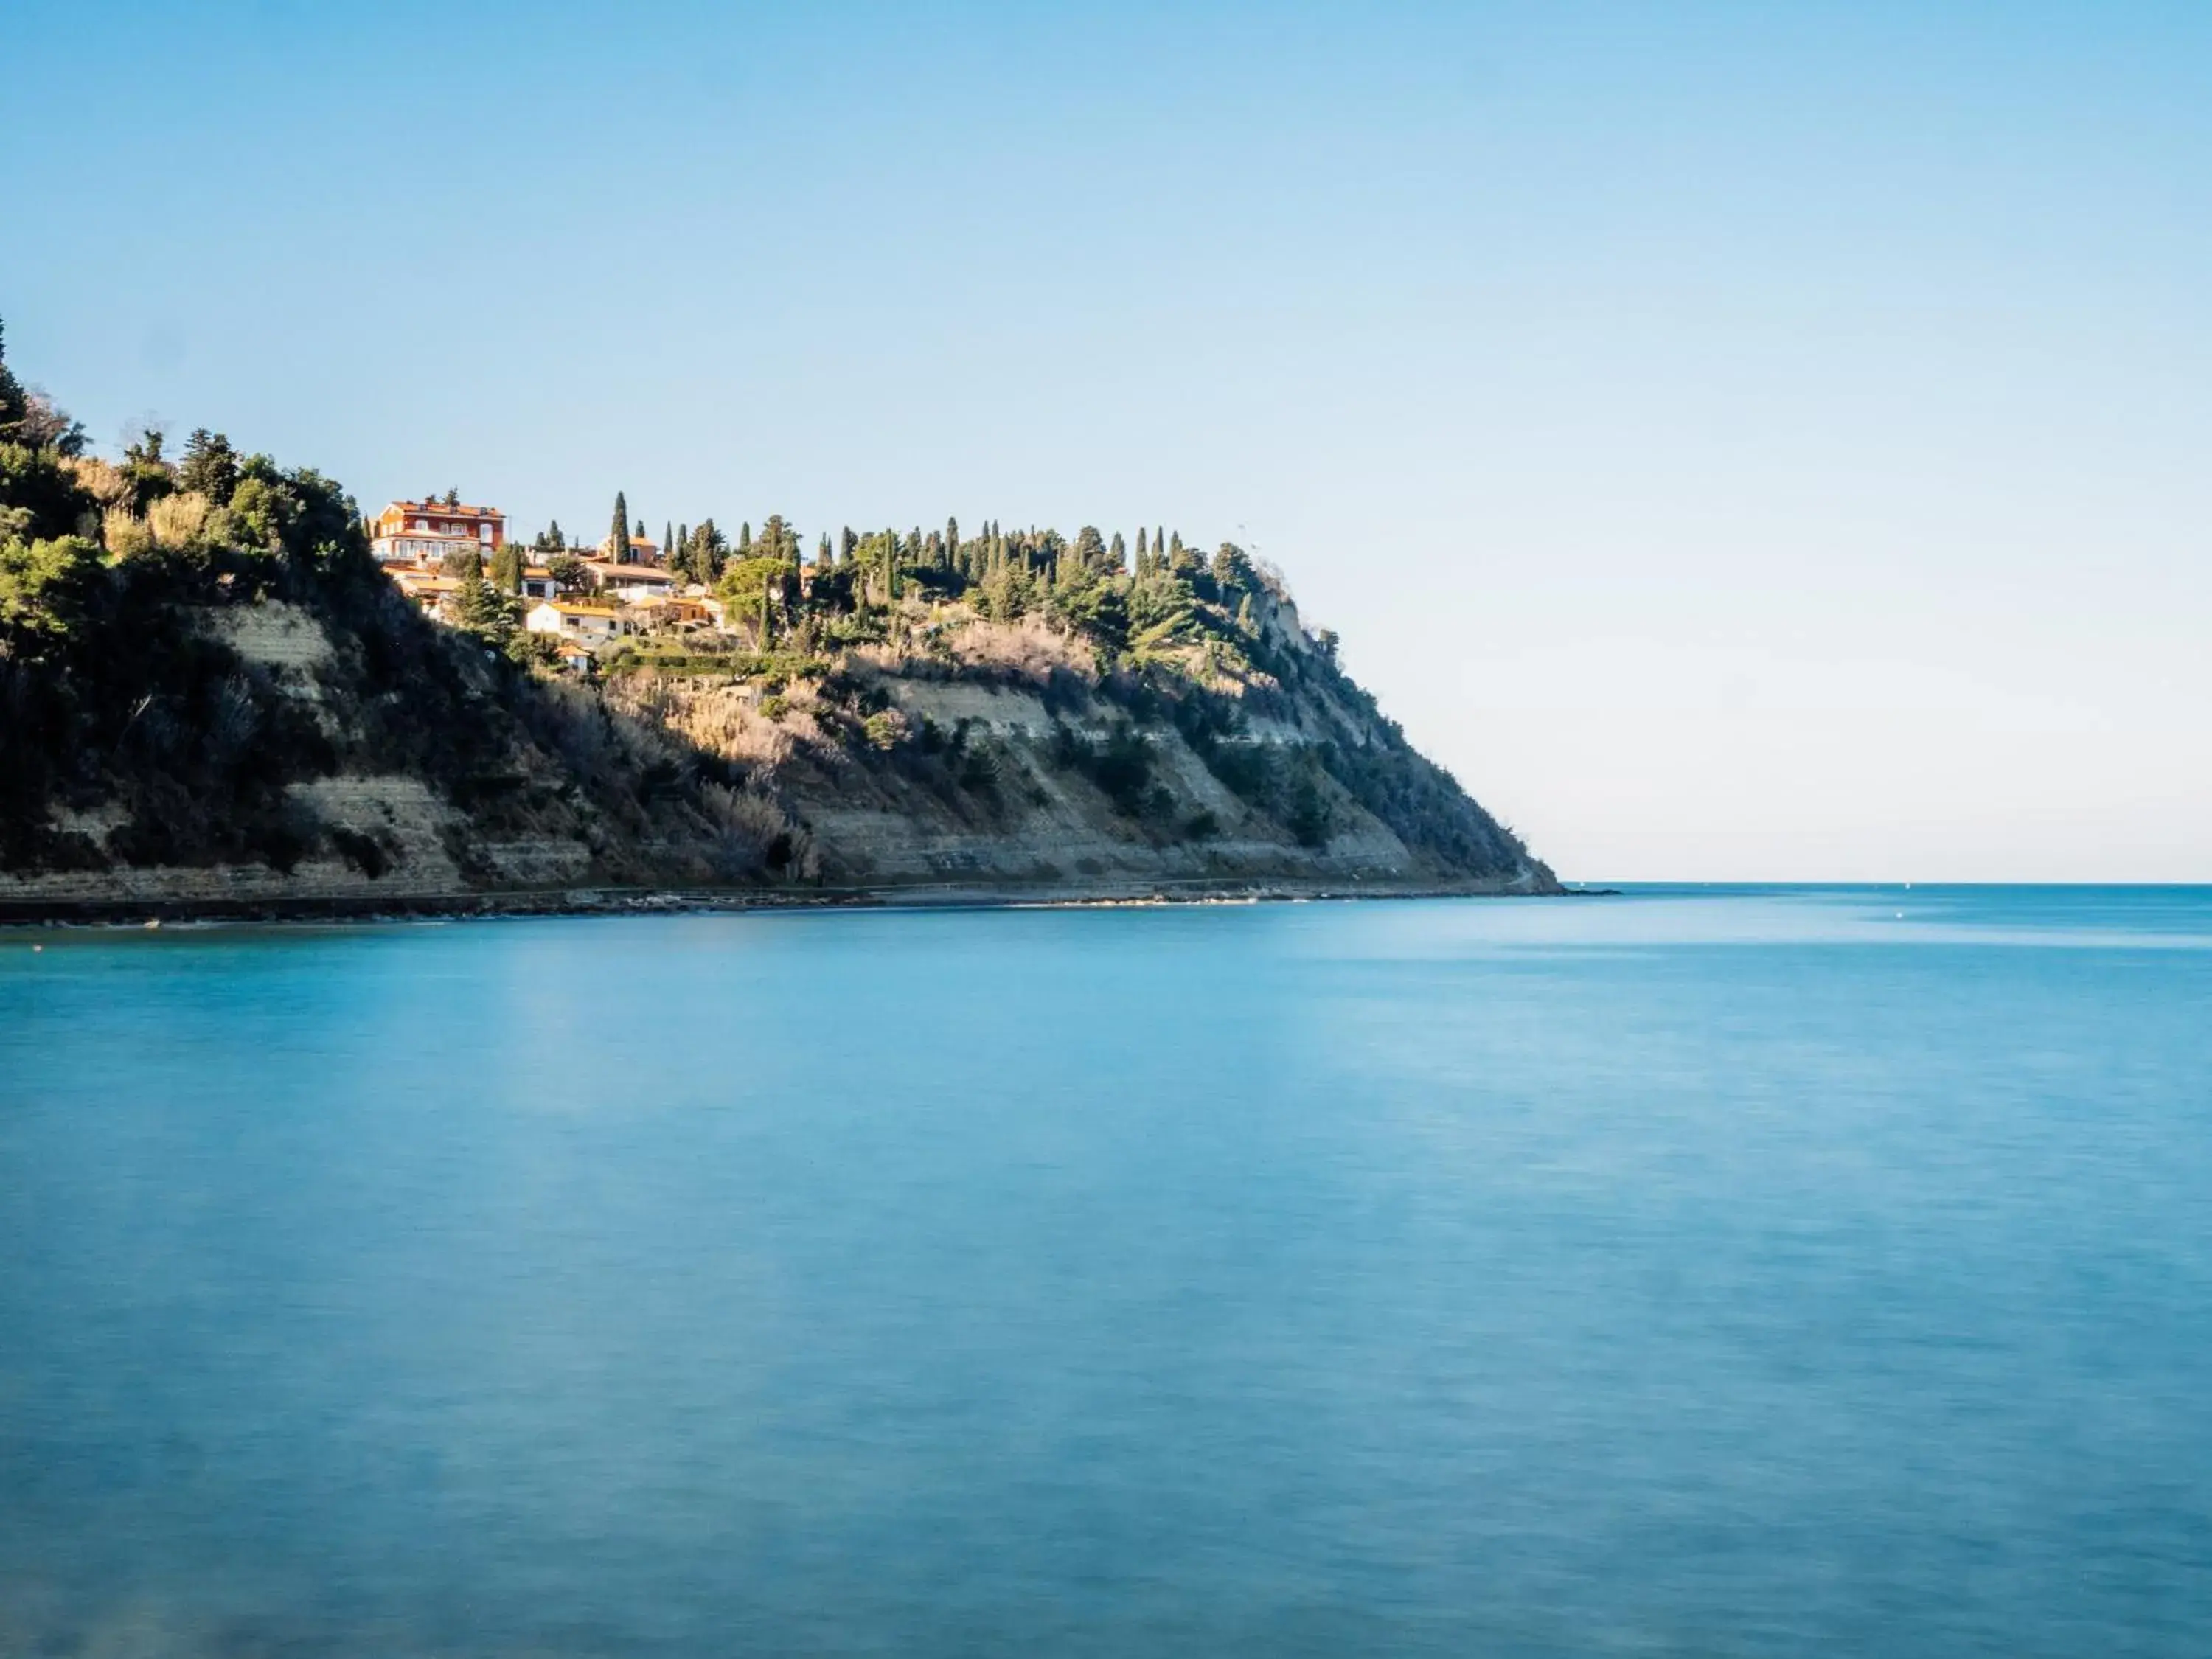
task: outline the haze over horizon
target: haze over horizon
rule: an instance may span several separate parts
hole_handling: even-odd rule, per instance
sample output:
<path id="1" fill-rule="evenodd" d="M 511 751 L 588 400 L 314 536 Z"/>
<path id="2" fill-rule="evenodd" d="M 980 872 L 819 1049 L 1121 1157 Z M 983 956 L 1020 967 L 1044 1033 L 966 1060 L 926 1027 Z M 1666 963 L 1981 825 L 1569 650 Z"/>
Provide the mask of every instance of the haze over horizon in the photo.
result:
<path id="1" fill-rule="evenodd" d="M 1000 520 L 1233 540 L 1284 568 L 1308 623 L 1340 630 L 1346 664 L 1412 736 L 1569 879 L 2212 880 L 2212 11 L 2178 5 L 1921 8 L 1254 6 L 660 8 L 229 4 L 169 9 L 17 0 L 0 46 L 14 115 L 0 143 L 0 307 L 10 361 L 112 447 L 141 421 L 202 426 L 341 478 L 366 507 L 434 487 L 596 538 L 618 489 L 646 521 L 788 518 L 803 532 Z"/>

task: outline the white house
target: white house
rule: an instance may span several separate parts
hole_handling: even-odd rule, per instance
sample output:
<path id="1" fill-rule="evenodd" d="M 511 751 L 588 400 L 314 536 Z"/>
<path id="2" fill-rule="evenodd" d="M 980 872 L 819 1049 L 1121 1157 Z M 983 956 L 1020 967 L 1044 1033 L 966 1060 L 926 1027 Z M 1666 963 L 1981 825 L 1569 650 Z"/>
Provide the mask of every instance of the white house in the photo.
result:
<path id="1" fill-rule="evenodd" d="M 624 601 L 668 594 L 680 585 L 678 578 L 665 570 L 639 564 L 616 564 L 596 560 L 585 562 L 585 568 L 595 586 L 602 592 Z"/>
<path id="2" fill-rule="evenodd" d="M 550 600 L 534 605 L 525 616 L 526 630 L 590 643 L 611 640 L 636 632 L 635 622 L 617 607 Z"/>

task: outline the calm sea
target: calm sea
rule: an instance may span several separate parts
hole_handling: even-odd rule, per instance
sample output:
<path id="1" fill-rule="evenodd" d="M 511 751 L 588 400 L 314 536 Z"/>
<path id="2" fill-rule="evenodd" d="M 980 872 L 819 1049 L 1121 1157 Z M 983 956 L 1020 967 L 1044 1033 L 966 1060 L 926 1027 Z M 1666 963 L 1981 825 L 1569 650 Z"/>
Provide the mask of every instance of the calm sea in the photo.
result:
<path id="1" fill-rule="evenodd" d="M 0 1654 L 101 1655 L 1546 1655 L 2201 1656 L 2212 1651 L 2212 890 L 1826 890 L 1642 891 L 1618 899 L 1079 911 L 786 915 L 0 936 Z"/>

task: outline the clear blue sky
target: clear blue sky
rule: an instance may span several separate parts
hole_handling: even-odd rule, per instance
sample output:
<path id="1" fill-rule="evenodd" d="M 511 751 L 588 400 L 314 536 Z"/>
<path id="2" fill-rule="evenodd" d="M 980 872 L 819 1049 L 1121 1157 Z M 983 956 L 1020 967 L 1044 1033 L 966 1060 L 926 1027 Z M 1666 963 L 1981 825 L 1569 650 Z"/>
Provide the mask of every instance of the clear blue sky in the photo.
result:
<path id="1" fill-rule="evenodd" d="M 2201 4 L 730 6 L 70 5 L 11 0 L 0 23 L 0 310 L 18 371 L 52 388 L 105 444 L 149 413 L 335 473 L 368 504 L 434 486 L 598 534 L 618 487 L 647 520 L 791 517 L 803 530 L 999 520 L 1237 539 L 1274 561 L 1411 734 L 1572 878 L 2212 878 L 2212 8 Z"/>

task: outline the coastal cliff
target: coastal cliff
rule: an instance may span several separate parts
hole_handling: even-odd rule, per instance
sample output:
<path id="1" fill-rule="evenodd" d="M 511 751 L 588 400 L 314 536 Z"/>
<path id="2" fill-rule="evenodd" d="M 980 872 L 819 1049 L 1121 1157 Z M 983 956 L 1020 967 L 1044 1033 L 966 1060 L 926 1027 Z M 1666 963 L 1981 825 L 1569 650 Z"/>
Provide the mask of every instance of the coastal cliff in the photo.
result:
<path id="1" fill-rule="evenodd" d="M 750 622 L 725 632 L 627 638 L 576 677 L 486 605 L 448 627 L 401 594 L 372 559 L 356 503 L 326 477 L 201 447 L 179 467 L 143 445 L 116 464 L 89 459 L 67 420 L 9 379 L 0 389 L 0 913 L 13 916 L 574 908 L 675 892 L 691 901 L 798 902 L 858 896 L 1103 898 L 1260 893 L 1556 890 L 1551 872 L 1407 741 L 1336 664 L 1334 638 L 1306 630 L 1280 579 L 1227 547 L 1209 560 L 1140 542 L 1136 569 L 1097 537 L 887 538 L 803 563 L 781 544 L 733 560 L 720 589 Z"/>

